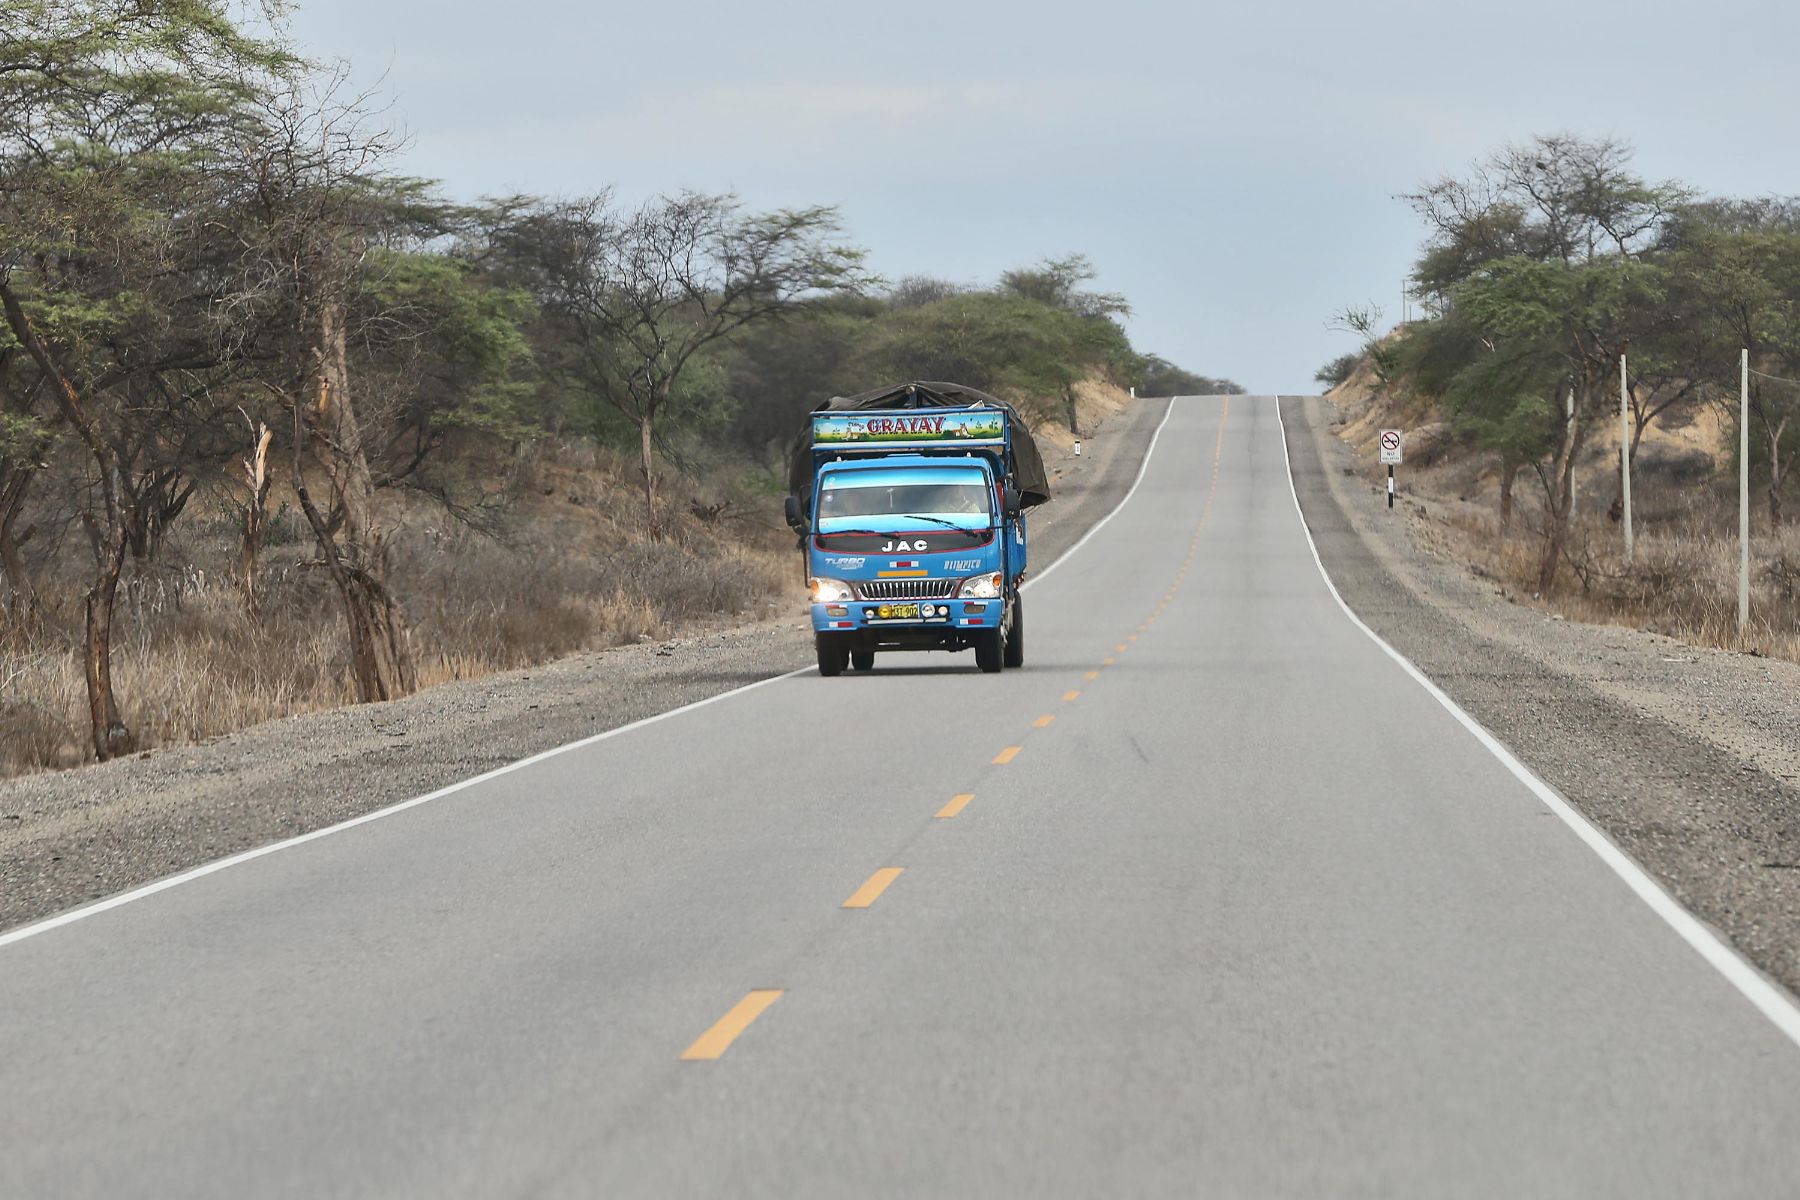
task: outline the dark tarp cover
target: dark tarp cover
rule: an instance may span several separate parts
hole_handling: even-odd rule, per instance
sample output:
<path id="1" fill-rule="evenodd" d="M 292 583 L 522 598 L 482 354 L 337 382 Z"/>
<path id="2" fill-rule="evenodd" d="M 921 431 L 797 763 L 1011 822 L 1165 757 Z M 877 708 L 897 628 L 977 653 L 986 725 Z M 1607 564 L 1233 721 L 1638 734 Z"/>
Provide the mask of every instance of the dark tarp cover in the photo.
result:
<path id="1" fill-rule="evenodd" d="M 994 396 L 965 385 L 946 382 L 915 381 L 883 387 L 845 397 L 835 397 L 818 406 L 813 412 L 926 408 L 993 407 L 1006 411 L 1012 432 L 1012 482 L 1020 491 L 1022 507 L 1032 507 L 1051 499 L 1043 460 L 1028 426 L 1012 406 Z M 803 500 L 809 494 L 812 477 L 811 413 L 790 455 L 789 492 Z"/>

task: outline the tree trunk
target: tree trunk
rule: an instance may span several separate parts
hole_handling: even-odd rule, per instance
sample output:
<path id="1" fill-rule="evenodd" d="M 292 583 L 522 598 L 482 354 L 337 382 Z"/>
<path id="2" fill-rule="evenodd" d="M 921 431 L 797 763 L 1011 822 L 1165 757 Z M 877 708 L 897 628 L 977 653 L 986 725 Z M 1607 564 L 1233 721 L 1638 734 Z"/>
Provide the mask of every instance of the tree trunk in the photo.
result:
<path id="1" fill-rule="evenodd" d="M 1514 507 L 1514 486 L 1520 463 L 1508 460 L 1503 463 L 1500 484 L 1500 511 L 1502 531 L 1509 531 L 1512 522 Z"/>
<path id="2" fill-rule="evenodd" d="M 653 419 L 647 411 L 640 419 L 641 447 L 641 467 L 646 508 L 648 538 L 655 540 L 660 539 L 660 529 L 658 523 L 655 496 L 653 450 Z"/>
<path id="3" fill-rule="evenodd" d="M 304 480 L 303 459 L 307 442 L 303 406 L 296 402 L 295 483 L 297 494 L 343 604 L 350 646 L 352 675 L 358 702 L 386 701 L 409 693 L 416 685 L 404 617 L 385 584 L 386 544 L 374 513 L 374 487 L 348 385 L 347 347 L 340 306 L 328 302 L 321 312 L 317 367 L 318 400 L 314 420 L 323 433 L 321 455 L 331 489 L 332 509 L 343 516 L 338 527 L 315 504 Z"/>
<path id="4" fill-rule="evenodd" d="M 94 532 L 96 579 L 86 598 L 87 634 L 84 659 L 93 741 L 97 757 L 102 761 L 133 751 L 135 740 L 123 722 L 113 688 L 110 655 L 114 604 L 126 546 L 125 520 L 121 500 L 123 485 L 116 456 L 80 392 L 52 355 L 14 292 L 0 279 L 0 303 L 14 337 L 23 345 L 50 384 L 60 413 L 77 434 L 98 468 L 104 520 L 104 526 L 89 513 L 84 514 Z"/>
<path id="5" fill-rule="evenodd" d="M 20 550 L 36 533 L 35 526 L 18 527 L 23 514 L 25 501 L 32 477 L 32 472 L 12 466 L 5 468 L 0 488 L 0 578 L 4 583 L 8 605 L 18 619 L 28 619 L 36 607 L 35 589 L 24 567 Z"/>
<path id="6" fill-rule="evenodd" d="M 98 761 L 105 761 L 134 752 L 135 739 L 123 721 L 117 704 L 111 671 L 111 647 L 116 596 L 125 554 L 125 542 L 122 536 L 114 535 L 97 565 L 96 581 L 86 596 L 86 640 L 85 667 L 93 745 Z"/>
<path id="7" fill-rule="evenodd" d="M 1540 595 L 1547 595 L 1555 582 L 1566 542 L 1573 497 L 1573 476 L 1575 461 L 1585 436 L 1585 428 L 1577 419 L 1571 419 L 1566 425 L 1554 465 L 1546 508 L 1545 547 L 1538 574 L 1537 590 Z"/>

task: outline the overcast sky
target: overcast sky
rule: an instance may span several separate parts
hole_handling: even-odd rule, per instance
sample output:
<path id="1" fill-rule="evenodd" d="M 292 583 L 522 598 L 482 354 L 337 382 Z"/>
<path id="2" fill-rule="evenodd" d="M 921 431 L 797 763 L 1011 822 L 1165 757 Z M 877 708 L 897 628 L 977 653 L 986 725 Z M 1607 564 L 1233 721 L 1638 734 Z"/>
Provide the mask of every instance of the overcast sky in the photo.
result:
<path id="1" fill-rule="evenodd" d="M 1255 391 L 1313 391 L 1312 372 L 1353 343 L 1328 327 L 1334 310 L 1373 299 L 1392 321 L 1422 231 L 1395 193 L 1535 132 L 1617 135 L 1636 145 L 1640 172 L 1727 194 L 1800 193 L 1799 4 L 1542 1 L 1481 6 L 1389 0 L 1207 3 L 1039 0 L 620 3 L 565 0 L 303 0 L 294 31 L 313 55 L 349 59 L 360 82 L 380 83 L 413 143 L 404 169 L 443 181 L 451 195 L 576 194 L 611 185 L 630 201 L 678 188 L 737 192 L 754 207 L 833 203 L 878 272 L 986 283 L 1006 268 L 1079 251 L 1101 268 L 1100 286 L 1129 297 L 1133 343 L 1203 374 L 1229 376 Z"/>

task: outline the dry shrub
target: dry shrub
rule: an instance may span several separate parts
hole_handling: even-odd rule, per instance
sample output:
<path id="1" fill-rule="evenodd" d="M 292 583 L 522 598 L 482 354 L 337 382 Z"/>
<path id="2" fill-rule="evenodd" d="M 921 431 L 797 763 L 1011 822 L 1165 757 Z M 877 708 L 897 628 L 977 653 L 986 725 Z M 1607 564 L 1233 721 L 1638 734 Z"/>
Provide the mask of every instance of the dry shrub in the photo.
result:
<path id="1" fill-rule="evenodd" d="M 1791 558 L 1785 554 L 1780 554 L 1762 568 L 1762 578 L 1787 605 L 1800 604 L 1800 558 Z"/>
<path id="2" fill-rule="evenodd" d="M 37 769 L 67 765 L 82 759 L 82 745 L 77 730 L 69 721 L 70 708 L 85 696 L 80 666 L 71 648 L 46 644 L 29 634 L 23 625 L 13 625 L 0 638 L 0 774 L 19 769 Z"/>
<path id="3" fill-rule="evenodd" d="M 1603 515 L 1587 515 L 1571 523 L 1562 572 L 1551 595 L 1535 597 L 1557 612 L 1586 621 L 1646 627 L 1696 644 L 1746 650 L 1800 661 L 1800 537 L 1800 528 L 1769 529 L 1758 520 L 1752 533 L 1751 621 L 1741 636 L 1737 626 L 1738 550 L 1734 525 L 1722 520 L 1719 504 L 1705 489 L 1689 489 L 1684 496 L 1661 498 L 1648 508 L 1653 517 L 1637 523 L 1634 557 L 1625 559 L 1621 529 Z M 1481 511 L 1460 510 L 1446 525 L 1458 531 L 1463 554 L 1520 593 L 1534 595 L 1542 547 L 1541 510 L 1535 508 L 1504 535 L 1493 518 Z"/>
<path id="4" fill-rule="evenodd" d="M 657 543 L 641 539 L 641 498 L 625 461 L 603 450 L 552 448 L 521 470 L 518 500 L 479 533 L 419 498 L 393 497 L 390 515 L 398 526 L 391 581 L 408 615 L 422 686 L 535 665 L 576 652 L 758 618 L 799 605 L 799 573 L 791 534 L 780 527 L 773 499 L 740 494 L 720 482 L 702 488 L 669 480 L 665 511 L 669 534 Z M 304 538 L 277 538 L 264 563 L 260 614 L 251 616 L 228 574 L 234 540 L 230 522 L 196 519 L 164 552 L 180 569 L 149 566 L 134 572 L 118 606 L 114 672 L 126 717 L 146 747 L 195 741 L 272 719 L 351 702 L 341 611 Z M 72 765 L 88 757 L 85 690 L 79 657 L 81 581 L 74 575 L 54 582 L 62 596 L 76 598 L 31 627 L 12 620 L 0 629 L 0 775 Z"/>

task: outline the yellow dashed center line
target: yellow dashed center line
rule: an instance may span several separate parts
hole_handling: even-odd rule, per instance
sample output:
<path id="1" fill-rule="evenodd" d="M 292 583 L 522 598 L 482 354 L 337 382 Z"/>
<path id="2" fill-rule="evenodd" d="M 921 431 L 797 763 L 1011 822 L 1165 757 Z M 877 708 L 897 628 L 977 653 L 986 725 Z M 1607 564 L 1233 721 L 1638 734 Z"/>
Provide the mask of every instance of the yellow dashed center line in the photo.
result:
<path id="1" fill-rule="evenodd" d="M 842 907 L 848 909 L 866 909 L 899 877 L 904 869 L 891 867 L 878 870 L 843 903 Z"/>
<path id="2" fill-rule="evenodd" d="M 974 798 L 974 794 L 957 794 L 934 815 L 938 819 L 948 819 L 956 817 Z"/>
<path id="3" fill-rule="evenodd" d="M 784 994 L 784 989 L 757 989 L 751 991 L 723 1017 L 688 1047 L 680 1056 L 683 1061 L 707 1061 L 719 1059 L 734 1041 L 770 1006 Z"/>
<path id="4" fill-rule="evenodd" d="M 682 1061 L 709 1061 L 718 1059 L 785 992 L 780 988 L 753 989 L 681 1054 Z M 1222 414 L 1215 449 L 1213 479 L 1188 554 L 1163 600 L 1149 619 L 1138 627 L 1138 634 L 1145 633 L 1178 593 L 1199 548 L 1200 534 L 1217 488 L 1229 402 L 1227 398 Z M 842 904 L 845 909 L 868 909 L 903 872 L 904 868 L 890 867 L 878 870 Z M 938 819 L 956 818 L 974 799 L 974 793 L 955 794 L 934 816 Z M 1022 750 L 1022 746 L 1006 746 L 992 761 L 993 765 L 1009 765 Z M 1044 714 L 1033 723 L 1036 728 L 1048 727 L 1056 718 L 1053 714 Z M 1078 689 L 1064 693 L 1063 702 L 1072 702 L 1082 694 Z M 1086 671 L 1083 677 L 1089 681 L 1097 679 L 1099 671 Z M 1112 666 L 1118 660 L 1107 656 L 1101 665 Z M 1115 652 L 1125 653 L 1129 643 L 1120 643 Z M 1136 633 L 1127 642 L 1136 642 Z"/>
<path id="5" fill-rule="evenodd" d="M 1122 653 L 1128 649 L 1128 644 L 1122 643 L 1115 646 L 1115 652 Z"/>

